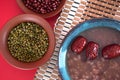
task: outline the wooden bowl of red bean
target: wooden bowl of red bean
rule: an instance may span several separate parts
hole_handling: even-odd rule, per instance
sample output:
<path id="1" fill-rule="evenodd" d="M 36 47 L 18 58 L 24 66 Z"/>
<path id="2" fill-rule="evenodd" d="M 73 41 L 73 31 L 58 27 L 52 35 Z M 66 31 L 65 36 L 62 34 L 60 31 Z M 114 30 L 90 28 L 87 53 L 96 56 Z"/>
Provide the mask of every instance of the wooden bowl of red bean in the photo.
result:
<path id="1" fill-rule="evenodd" d="M 11 64 L 13 66 L 18 68 L 27 70 L 29 69 L 33 69 L 38 67 L 46 63 L 50 58 L 51 57 L 54 50 L 55 44 L 55 40 L 54 33 L 48 22 L 41 17 L 36 15 L 30 14 L 24 14 L 22 15 L 16 16 L 16 17 L 7 22 L 1 30 L 0 33 L 0 49 L 1 53 L 7 62 Z"/>
<path id="2" fill-rule="evenodd" d="M 38 15 L 43 17 L 44 18 L 48 18 L 54 16 L 59 13 L 62 9 L 66 1 L 67 0 L 17 0 L 17 2 L 20 8 L 26 13 L 30 13 Z"/>

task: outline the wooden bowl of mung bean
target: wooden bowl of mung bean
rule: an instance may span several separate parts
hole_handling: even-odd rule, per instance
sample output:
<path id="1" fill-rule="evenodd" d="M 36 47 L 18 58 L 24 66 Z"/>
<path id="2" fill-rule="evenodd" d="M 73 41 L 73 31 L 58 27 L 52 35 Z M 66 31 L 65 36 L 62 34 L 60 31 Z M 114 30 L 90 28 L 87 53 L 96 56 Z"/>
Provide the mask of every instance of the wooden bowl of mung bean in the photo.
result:
<path id="1" fill-rule="evenodd" d="M 14 66 L 18 68 L 27 70 L 29 69 L 33 69 L 38 67 L 46 63 L 50 58 L 51 57 L 54 50 L 55 44 L 55 40 L 54 33 L 51 27 L 48 22 L 39 16 L 31 14 L 24 14 L 15 17 L 7 22 L 1 30 L 0 33 L 0 49 L 1 53 L 7 62 Z"/>

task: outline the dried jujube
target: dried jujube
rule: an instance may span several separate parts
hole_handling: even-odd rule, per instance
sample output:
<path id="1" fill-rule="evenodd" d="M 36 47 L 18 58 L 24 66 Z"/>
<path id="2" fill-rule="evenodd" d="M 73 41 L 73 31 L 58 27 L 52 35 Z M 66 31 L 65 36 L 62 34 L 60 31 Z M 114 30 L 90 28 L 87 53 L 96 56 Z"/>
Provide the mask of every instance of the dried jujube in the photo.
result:
<path id="1" fill-rule="evenodd" d="M 71 50 L 76 53 L 78 54 L 82 52 L 85 47 L 86 43 L 87 43 L 87 39 L 82 36 L 78 36 L 72 43 L 71 46 Z"/>
<path id="2" fill-rule="evenodd" d="M 87 39 L 86 38 L 82 36 L 77 36 L 79 37 L 76 37 L 73 41 L 71 45 L 71 50 L 75 53 L 80 54 L 84 49 L 85 51 L 86 58 L 91 60 L 95 59 L 98 55 L 99 51 L 98 53 L 99 49 L 99 46 L 100 48 L 99 44 L 93 41 L 89 41 L 87 44 Z M 120 56 L 120 45 L 118 44 L 112 44 L 108 45 L 103 48 L 101 53 L 103 58 L 108 59 L 114 58 Z"/>
<path id="3" fill-rule="evenodd" d="M 114 58 L 120 56 L 120 45 L 116 44 L 112 44 L 105 46 L 102 50 L 102 54 L 104 58 L 109 59 Z"/>
<path id="4" fill-rule="evenodd" d="M 86 57 L 89 59 L 94 59 L 98 56 L 99 44 L 95 42 L 91 41 L 89 42 L 88 43 L 86 47 Z"/>

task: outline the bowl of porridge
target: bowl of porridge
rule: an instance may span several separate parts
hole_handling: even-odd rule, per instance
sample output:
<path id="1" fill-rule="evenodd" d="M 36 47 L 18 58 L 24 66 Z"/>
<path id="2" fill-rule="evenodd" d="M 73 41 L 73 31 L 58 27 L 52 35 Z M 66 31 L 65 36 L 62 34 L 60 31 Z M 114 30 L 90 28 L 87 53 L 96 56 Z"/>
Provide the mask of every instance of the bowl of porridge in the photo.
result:
<path id="1" fill-rule="evenodd" d="M 92 19 L 79 24 L 70 31 L 64 39 L 59 52 L 59 70 L 63 80 L 120 80 L 120 40 L 120 22 L 116 20 L 105 18 L 95 18 L 97 19 Z"/>

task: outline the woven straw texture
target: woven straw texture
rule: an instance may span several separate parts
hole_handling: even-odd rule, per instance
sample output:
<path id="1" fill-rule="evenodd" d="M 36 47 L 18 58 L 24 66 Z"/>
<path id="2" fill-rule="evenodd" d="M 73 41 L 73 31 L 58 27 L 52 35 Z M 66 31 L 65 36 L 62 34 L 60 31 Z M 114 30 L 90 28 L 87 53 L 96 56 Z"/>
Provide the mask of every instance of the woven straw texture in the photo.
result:
<path id="1" fill-rule="evenodd" d="M 64 7 L 61 14 L 60 13 L 60 17 L 57 19 L 54 30 L 56 39 L 56 45 L 55 50 L 52 57 L 51 58 L 45 65 L 41 66 L 38 68 L 34 78 L 34 80 L 62 80 L 60 76 L 60 74 L 58 70 L 58 58 L 60 46 L 64 38 L 69 31 L 77 24 L 89 19 L 94 18 L 105 17 L 114 19 L 119 20 L 120 20 L 120 0 L 67 0 L 65 5 L 64 6 Z"/>

